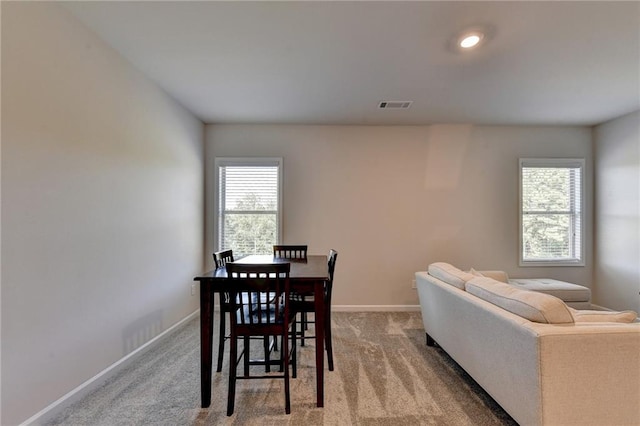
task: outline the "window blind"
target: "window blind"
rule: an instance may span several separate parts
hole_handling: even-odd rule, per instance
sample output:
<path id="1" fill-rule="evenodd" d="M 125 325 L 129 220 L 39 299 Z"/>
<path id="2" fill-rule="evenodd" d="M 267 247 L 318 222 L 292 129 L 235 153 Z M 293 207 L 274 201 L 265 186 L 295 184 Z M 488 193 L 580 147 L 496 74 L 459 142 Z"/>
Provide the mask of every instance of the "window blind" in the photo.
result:
<path id="1" fill-rule="evenodd" d="M 521 163 L 521 260 L 525 262 L 578 262 L 582 260 L 582 163 L 571 164 L 562 162 L 555 164 L 551 162 L 545 164 L 541 159 L 540 164 Z"/>
<path id="2" fill-rule="evenodd" d="M 278 242 L 280 182 L 279 164 L 269 165 L 252 162 L 246 164 L 230 161 L 219 163 L 218 168 L 218 250 L 233 249 L 235 257 L 239 257 L 251 254 L 271 254 L 273 245 Z"/>

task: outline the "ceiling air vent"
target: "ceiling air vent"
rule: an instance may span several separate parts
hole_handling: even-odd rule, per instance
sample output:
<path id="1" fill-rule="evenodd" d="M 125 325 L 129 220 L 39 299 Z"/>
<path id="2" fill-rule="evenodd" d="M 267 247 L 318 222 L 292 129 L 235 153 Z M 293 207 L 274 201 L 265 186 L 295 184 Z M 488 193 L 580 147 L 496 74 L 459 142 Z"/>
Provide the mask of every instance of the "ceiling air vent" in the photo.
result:
<path id="1" fill-rule="evenodd" d="M 381 101 L 378 106 L 379 109 L 407 109 L 412 105 L 413 101 Z"/>

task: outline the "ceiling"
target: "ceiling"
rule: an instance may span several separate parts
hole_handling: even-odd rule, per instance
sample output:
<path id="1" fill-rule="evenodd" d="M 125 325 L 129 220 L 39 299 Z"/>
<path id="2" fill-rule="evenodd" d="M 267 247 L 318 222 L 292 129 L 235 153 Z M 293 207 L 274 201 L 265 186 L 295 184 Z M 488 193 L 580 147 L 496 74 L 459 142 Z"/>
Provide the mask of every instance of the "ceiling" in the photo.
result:
<path id="1" fill-rule="evenodd" d="M 64 3 L 71 12 L 126 58 L 205 123 L 352 124 L 375 125 L 418 125 L 440 123 L 466 123 L 496 125 L 594 125 L 640 109 L 640 2 L 399 2 L 338 1 L 272 2 L 190 2 L 108 2 L 83 1 Z M 452 39 L 467 27 L 483 27 L 487 32 L 486 42 L 476 50 L 462 53 L 451 46 Z M 414 101 L 407 110 L 380 110 L 377 105 L 382 101 Z"/>

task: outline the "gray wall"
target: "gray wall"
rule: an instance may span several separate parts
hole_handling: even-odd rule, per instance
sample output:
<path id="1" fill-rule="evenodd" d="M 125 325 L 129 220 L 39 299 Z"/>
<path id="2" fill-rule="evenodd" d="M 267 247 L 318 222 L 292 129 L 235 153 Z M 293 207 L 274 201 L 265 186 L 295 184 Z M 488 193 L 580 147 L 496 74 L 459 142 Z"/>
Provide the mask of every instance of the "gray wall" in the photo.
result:
<path id="1" fill-rule="evenodd" d="M 595 214 L 596 231 L 595 246 L 595 299 L 598 304 L 617 310 L 630 309 L 640 312 L 640 118 L 640 112 L 634 112 L 594 128 L 594 136 L 596 157 L 595 166 L 595 189 L 596 193 Z"/>
<path id="2" fill-rule="evenodd" d="M 203 125 L 63 9 L 54 3 L 2 2 L 2 330 L 2 411 L 0 423 L 6 426 L 22 422 L 196 310 L 199 298 L 190 294 L 192 278 L 201 270 L 203 222 Z"/>
<path id="3" fill-rule="evenodd" d="M 334 290 L 335 306 L 370 305 L 388 308 L 418 304 L 417 295 L 411 284 L 415 271 L 424 270 L 430 262 L 446 261 L 465 269 L 504 269 L 513 277 L 550 277 L 591 286 L 592 262 L 592 148 L 591 129 L 561 127 L 483 127 L 467 125 L 395 126 L 206 125 L 207 204 L 206 241 L 207 263 L 213 248 L 213 163 L 215 156 L 284 156 L 284 243 L 308 243 L 311 253 L 325 253 L 332 247 L 339 251 Z M 586 159 L 586 267 L 518 267 L 518 157 L 577 157 Z"/>

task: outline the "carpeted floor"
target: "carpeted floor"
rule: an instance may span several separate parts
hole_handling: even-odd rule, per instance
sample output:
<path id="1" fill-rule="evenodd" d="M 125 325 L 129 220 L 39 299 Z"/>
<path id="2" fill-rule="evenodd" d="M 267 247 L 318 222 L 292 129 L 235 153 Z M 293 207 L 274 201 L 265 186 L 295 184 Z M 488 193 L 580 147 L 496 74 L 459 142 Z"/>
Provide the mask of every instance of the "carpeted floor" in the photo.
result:
<path id="1" fill-rule="evenodd" d="M 104 386 L 66 409 L 48 424 L 63 425 L 276 425 L 517 425 L 468 375 L 439 348 L 425 346 L 425 336 L 419 312 L 337 312 L 333 316 L 335 372 L 325 371 L 325 408 L 315 407 L 315 349 L 311 341 L 304 347 L 299 346 L 298 378 L 291 380 L 291 415 L 285 415 L 282 379 L 238 381 L 234 416 L 226 417 L 228 357 L 222 373 L 213 373 L 212 405 L 206 409 L 200 409 L 199 317 L 193 320 L 158 346 L 144 354 L 140 359 L 107 382 Z"/>

